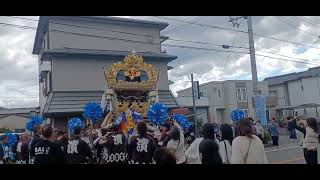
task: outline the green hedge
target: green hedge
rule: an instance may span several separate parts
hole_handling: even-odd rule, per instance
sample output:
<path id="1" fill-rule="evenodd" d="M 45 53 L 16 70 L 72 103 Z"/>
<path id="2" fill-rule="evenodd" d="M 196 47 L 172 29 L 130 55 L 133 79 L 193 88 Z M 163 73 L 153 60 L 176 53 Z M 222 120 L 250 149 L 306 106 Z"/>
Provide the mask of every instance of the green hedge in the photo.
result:
<path id="1" fill-rule="evenodd" d="M 270 133 L 266 130 L 264 131 L 263 142 L 264 144 L 268 144 L 271 139 L 271 137 Z"/>

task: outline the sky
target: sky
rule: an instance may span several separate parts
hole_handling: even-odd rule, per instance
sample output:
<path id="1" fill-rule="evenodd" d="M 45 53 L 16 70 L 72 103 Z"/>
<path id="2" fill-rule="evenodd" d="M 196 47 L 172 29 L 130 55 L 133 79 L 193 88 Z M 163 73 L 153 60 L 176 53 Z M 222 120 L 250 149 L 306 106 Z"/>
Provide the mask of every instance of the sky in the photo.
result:
<path id="1" fill-rule="evenodd" d="M 265 36 L 292 42 L 296 42 L 299 44 L 294 44 L 270 39 L 254 35 L 255 49 L 257 54 L 287 59 L 287 60 L 266 57 L 256 56 L 258 76 L 259 81 L 267 77 L 302 71 L 306 70 L 311 67 L 320 66 L 320 44 L 319 40 L 320 32 L 320 17 L 306 16 L 301 17 L 293 16 L 252 16 L 253 32 Z M 38 106 L 38 97 L 39 93 L 38 80 L 38 60 L 37 56 L 32 54 L 32 50 L 35 36 L 35 30 L 16 28 L 2 23 L 36 27 L 38 22 L 10 17 L 2 16 L 0 18 L 0 107 L 12 108 L 19 107 L 29 107 Z M 168 71 L 169 79 L 175 83 L 169 87 L 175 95 L 177 91 L 191 86 L 190 82 L 190 74 L 193 73 L 195 77 L 201 84 L 211 81 L 234 80 L 251 80 L 250 56 L 247 54 L 221 52 L 210 50 L 189 49 L 162 45 L 162 50 L 166 50 L 168 54 L 175 55 L 179 57 L 168 65 L 175 67 L 172 70 Z M 207 42 L 208 43 L 229 45 L 236 47 L 249 47 L 248 38 L 248 34 L 239 32 L 224 30 L 169 20 L 168 19 L 176 19 L 226 28 L 236 30 L 247 31 L 247 22 L 244 18 L 238 19 L 239 27 L 234 27 L 229 20 L 229 16 L 140 16 L 124 16 L 124 18 L 131 18 L 165 22 L 169 23 L 168 27 L 160 32 L 163 35 L 175 39 Z M 248 52 L 248 49 L 231 48 L 225 49 L 219 46 L 180 42 L 167 40 L 163 44 L 179 45 L 222 50 Z M 290 57 L 294 57 L 295 59 L 283 57 L 266 53 L 267 52 L 279 54 Z M 37 19 L 40 17 L 34 16 L 20 16 L 20 18 Z M 298 58 L 303 61 L 311 64 L 292 62 Z M 312 47 L 304 45 L 303 44 L 311 45 Z"/>

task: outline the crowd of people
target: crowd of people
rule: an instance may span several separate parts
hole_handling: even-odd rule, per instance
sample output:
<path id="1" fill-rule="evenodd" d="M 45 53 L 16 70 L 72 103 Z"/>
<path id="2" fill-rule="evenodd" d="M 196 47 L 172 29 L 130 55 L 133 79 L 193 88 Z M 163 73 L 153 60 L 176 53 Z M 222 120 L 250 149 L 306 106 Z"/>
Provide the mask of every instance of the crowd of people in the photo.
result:
<path id="1" fill-rule="evenodd" d="M 268 162 L 263 144 L 264 128 L 260 123 L 255 121 L 251 118 L 243 118 L 233 125 L 227 124 L 223 124 L 219 125 L 219 131 L 217 135 L 215 124 L 208 123 L 203 125 L 202 133 L 201 137 L 193 138 L 190 136 L 190 132 L 185 132 L 176 121 L 168 120 L 160 129 L 162 135 L 156 137 L 146 122 L 142 121 L 137 123 L 136 129 L 138 133 L 130 137 L 122 132 L 119 126 L 113 126 L 108 129 L 96 129 L 96 133 L 92 133 L 89 142 L 83 138 L 84 129 L 77 127 L 69 134 L 66 132 L 54 132 L 52 125 L 34 125 L 32 133 L 32 137 L 27 133 L 22 133 L 12 150 L 14 156 L 9 155 L 4 145 L 9 141 L 6 135 L 1 136 L 0 161 L 3 164 L 109 164 L 212 164 L 216 165 L 225 164 L 267 164 Z M 314 118 L 307 118 L 306 125 L 302 126 L 295 120 L 290 121 L 290 129 L 297 130 L 303 133 L 303 148 L 305 160 L 309 164 L 317 164 L 317 149 L 319 141 L 319 132 L 317 120 Z M 272 140 L 274 146 L 278 147 L 279 133 L 279 127 L 273 118 L 267 129 L 271 136 Z M 294 138 L 294 134 L 290 132 L 290 138 Z"/>

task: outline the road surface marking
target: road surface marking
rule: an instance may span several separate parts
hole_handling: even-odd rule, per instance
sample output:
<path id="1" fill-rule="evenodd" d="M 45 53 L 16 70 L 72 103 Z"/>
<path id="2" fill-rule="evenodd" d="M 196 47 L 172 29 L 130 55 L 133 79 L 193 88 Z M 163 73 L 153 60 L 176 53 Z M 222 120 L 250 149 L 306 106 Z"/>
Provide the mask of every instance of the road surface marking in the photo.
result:
<path id="1" fill-rule="evenodd" d="M 290 147 L 279 148 L 278 150 L 274 149 L 269 150 L 265 151 L 266 153 L 270 152 L 274 152 L 288 149 L 297 148 L 302 147 L 300 146 L 288 146 Z"/>
<path id="2" fill-rule="evenodd" d="M 297 161 L 304 160 L 304 157 L 302 156 L 300 157 L 298 157 L 294 159 L 281 161 L 273 162 L 270 163 L 272 164 L 286 164 Z"/>

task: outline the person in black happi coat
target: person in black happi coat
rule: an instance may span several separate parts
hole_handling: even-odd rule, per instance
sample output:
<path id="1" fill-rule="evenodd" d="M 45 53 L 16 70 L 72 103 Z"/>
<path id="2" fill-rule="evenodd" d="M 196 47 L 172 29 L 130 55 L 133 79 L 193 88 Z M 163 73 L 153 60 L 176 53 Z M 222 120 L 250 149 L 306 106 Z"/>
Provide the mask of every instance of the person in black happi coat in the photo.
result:
<path id="1" fill-rule="evenodd" d="M 126 135 L 122 132 L 121 133 L 120 127 L 119 125 L 115 125 L 112 129 L 114 131 L 110 133 L 106 136 L 107 137 L 100 140 L 99 144 L 103 144 L 104 148 L 102 159 L 102 163 L 105 164 L 127 164 L 128 162 L 128 156 L 127 152 L 128 142 Z"/>
<path id="2" fill-rule="evenodd" d="M 34 164 L 63 164 L 64 162 L 64 155 L 60 145 L 54 142 L 53 141 L 53 128 L 49 125 L 45 125 L 42 129 L 42 133 L 43 139 L 38 141 L 38 142 L 34 147 Z"/>
<path id="3" fill-rule="evenodd" d="M 129 159 L 130 159 L 129 163 L 132 164 L 151 164 L 153 161 L 153 155 L 157 147 L 157 146 L 152 136 L 148 135 L 147 132 L 147 126 L 145 122 L 141 121 L 142 122 L 138 122 L 137 128 L 138 132 L 138 135 L 136 136 L 131 137 L 129 148 L 128 153 L 129 151 Z"/>
<path id="4" fill-rule="evenodd" d="M 79 126 L 74 129 L 73 136 L 68 142 L 67 151 L 67 160 L 68 164 L 86 164 L 91 162 L 92 160 L 92 152 L 89 146 L 85 141 L 81 139 L 81 126 L 80 128 Z"/>

